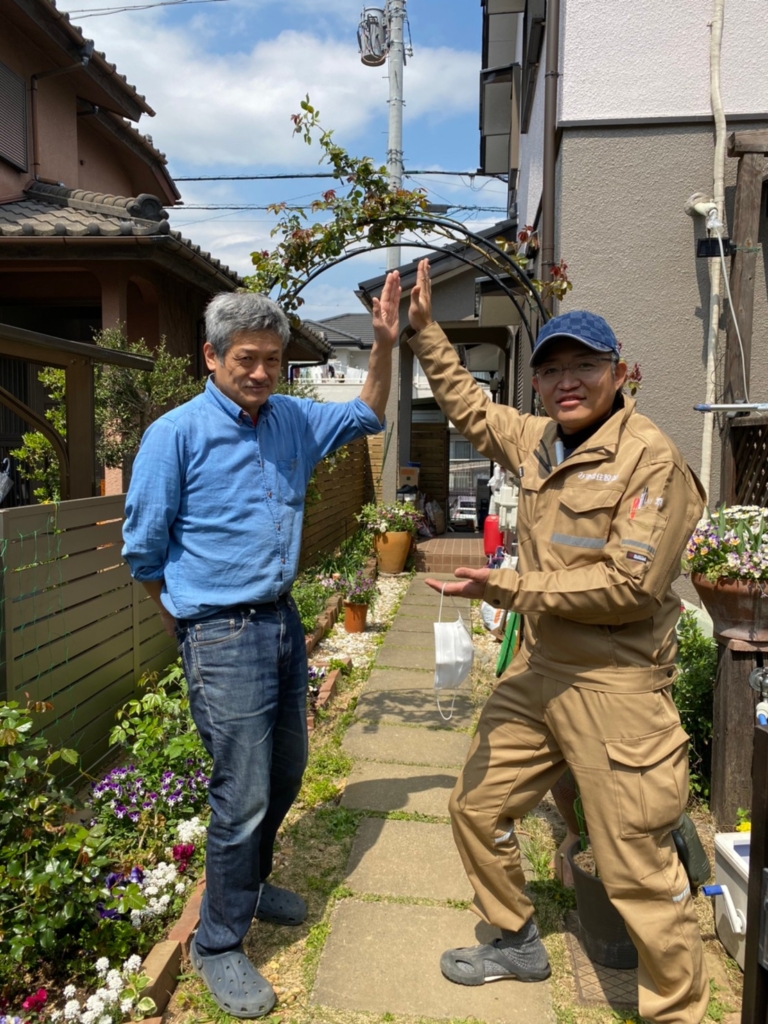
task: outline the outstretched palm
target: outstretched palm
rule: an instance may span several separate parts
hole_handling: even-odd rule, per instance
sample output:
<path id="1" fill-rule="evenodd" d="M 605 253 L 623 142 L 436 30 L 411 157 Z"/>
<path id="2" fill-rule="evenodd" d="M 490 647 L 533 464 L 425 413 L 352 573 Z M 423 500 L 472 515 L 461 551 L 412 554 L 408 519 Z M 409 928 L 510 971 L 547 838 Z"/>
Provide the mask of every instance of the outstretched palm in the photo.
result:
<path id="1" fill-rule="evenodd" d="M 399 308 L 402 289 L 401 289 L 399 273 L 395 270 L 387 275 L 380 299 L 373 298 L 373 309 L 372 324 L 376 341 L 393 346 L 397 343 L 399 332 Z"/>

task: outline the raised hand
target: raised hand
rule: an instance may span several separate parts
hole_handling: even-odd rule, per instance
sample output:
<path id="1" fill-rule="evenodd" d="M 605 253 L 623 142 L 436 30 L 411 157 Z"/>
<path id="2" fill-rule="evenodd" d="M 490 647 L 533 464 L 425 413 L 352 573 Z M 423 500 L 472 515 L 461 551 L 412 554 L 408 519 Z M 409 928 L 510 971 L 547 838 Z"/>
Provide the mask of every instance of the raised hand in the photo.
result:
<path id="1" fill-rule="evenodd" d="M 387 274 L 380 298 L 373 297 L 373 310 L 372 321 L 375 340 L 393 347 L 397 344 L 399 333 L 399 308 L 402 290 L 398 271 L 395 270 Z"/>
<path id="2" fill-rule="evenodd" d="M 446 582 L 429 578 L 425 580 L 426 585 L 439 592 L 443 592 L 447 596 L 475 599 L 482 598 L 491 570 L 487 568 L 476 568 L 461 567 L 454 570 L 454 575 L 465 582 Z"/>
<path id="3" fill-rule="evenodd" d="M 429 260 L 425 258 L 418 263 L 416 283 L 411 290 L 409 313 L 409 323 L 414 330 L 419 332 L 433 322 L 431 303 L 431 283 L 429 269 Z"/>

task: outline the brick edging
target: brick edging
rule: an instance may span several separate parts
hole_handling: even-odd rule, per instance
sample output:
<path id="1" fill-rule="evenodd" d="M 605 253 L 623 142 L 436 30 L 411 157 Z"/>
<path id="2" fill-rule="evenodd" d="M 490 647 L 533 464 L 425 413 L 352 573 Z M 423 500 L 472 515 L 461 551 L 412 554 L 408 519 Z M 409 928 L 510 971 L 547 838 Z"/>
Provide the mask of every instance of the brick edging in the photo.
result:
<path id="1" fill-rule="evenodd" d="M 176 987 L 181 968 L 182 954 L 188 955 L 190 942 L 199 922 L 200 908 L 205 888 L 205 879 L 203 875 L 198 881 L 180 916 L 165 938 L 155 943 L 143 962 L 142 971 L 150 980 L 141 997 L 153 998 L 156 1005 L 158 1016 L 144 1019 L 140 1024 L 161 1024 L 162 1016 Z M 340 668 L 334 668 L 322 682 L 315 709 L 320 710 L 326 707 L 336 692 Z M 308 732 L 312 732 L 314 728 L 314 715 L 307 715 Z M 351 668 L 352 660 L 349 656 L 338 659 Z M 338 601 L 336 615 L 341 604 L 340 599 L 334 599 Z"/>
<path id="2" fill-rule="evenodd" d="M 325 608 L 318 618 L 316 626 L 313 632 L 305 637 L 306 650 L 308 656 L 323 638 L 331 629 L 337 620 L 342 607 L 342 601 L 341 596 L 337 594 L 330 598 L 326 604 Z"/>

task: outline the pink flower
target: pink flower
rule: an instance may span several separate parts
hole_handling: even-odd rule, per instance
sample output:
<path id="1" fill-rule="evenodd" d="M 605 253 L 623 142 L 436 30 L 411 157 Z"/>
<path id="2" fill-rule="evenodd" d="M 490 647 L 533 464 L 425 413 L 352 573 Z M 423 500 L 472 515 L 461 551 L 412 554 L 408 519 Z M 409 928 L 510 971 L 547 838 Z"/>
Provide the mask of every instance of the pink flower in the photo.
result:
<path id="1" fill-rule="evenodd" d="M 22 1004 L 22 1009 L 33 1012 L 37 1012 L 47 1001 L 47 991 L 41 987 L 37 992 L 27 997 Z"/>

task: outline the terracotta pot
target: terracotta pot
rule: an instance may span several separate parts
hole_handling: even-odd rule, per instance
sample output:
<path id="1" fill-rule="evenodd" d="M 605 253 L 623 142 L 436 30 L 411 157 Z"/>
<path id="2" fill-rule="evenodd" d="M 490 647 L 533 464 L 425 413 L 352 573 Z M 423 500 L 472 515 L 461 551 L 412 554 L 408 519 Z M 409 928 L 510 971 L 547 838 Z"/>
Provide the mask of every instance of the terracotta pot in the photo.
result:
<path id="1" fill-rule="evenodd" d="M 714 633 L 725 640 L 734 639 L 750 642 L 768 642 L 768 592 L 765 583 L 720 577 L 716 583 L 712 583 L 704 575 L 693 573 L 691 580 L 713 622 Z"/>
<path id="2" fill-rule="evenodd" d="M 344 624 L 345 630 L 349 633 L 359 633 L 365 630 L 368 609 L 368 605 L 360 604 L 354 604 L 344 601 Z"/>
<path id="3" fill-rule="evenodd" d="M 397 574 L 403 571 L 410 550 L 412 535 L 407 531 L 394 531 L 375 535 L 374 543 L 379 571 L 384 573 Z"/>
<path id="4" fill-rule="evenodd" d="M 591 960 L 609 968 L 629 970 L 638 967 L 637 951 L 629 936 L 623 919 L 610 901 L 602 881 L 599 877 L 586 872 L 575 863 L 574 858 L 580 850 L 580 839 L 570 847 L 566 855 L 572 871 L 580 926 L 580 940 L 585 951 Z"/>

